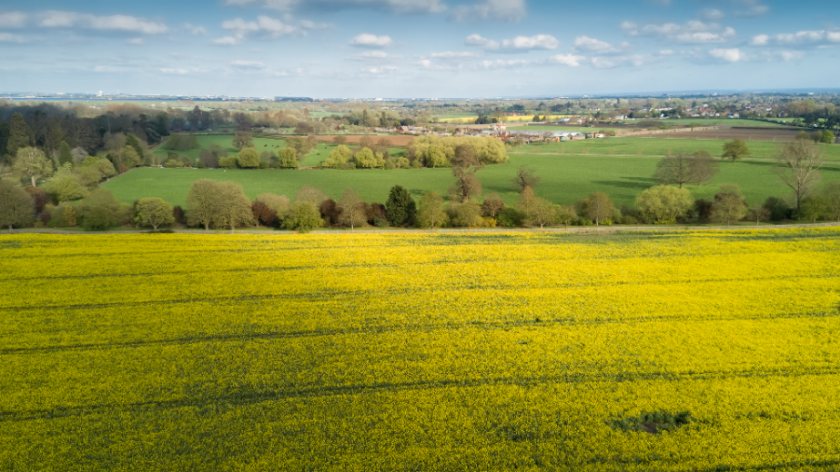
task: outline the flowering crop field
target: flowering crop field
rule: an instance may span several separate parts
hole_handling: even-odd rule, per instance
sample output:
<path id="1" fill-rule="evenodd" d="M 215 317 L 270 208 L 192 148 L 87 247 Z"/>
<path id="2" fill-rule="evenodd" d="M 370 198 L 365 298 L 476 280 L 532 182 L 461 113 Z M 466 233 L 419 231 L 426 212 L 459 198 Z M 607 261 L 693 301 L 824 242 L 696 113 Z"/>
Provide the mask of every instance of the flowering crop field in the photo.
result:
<path id="1" fill-rule="evenodd" d="M 641 470 L 840 470 L 840 228 L 577 234 L 557 232 L 325 234 L 214 234 L 0 235 L 0 470 Z"/>

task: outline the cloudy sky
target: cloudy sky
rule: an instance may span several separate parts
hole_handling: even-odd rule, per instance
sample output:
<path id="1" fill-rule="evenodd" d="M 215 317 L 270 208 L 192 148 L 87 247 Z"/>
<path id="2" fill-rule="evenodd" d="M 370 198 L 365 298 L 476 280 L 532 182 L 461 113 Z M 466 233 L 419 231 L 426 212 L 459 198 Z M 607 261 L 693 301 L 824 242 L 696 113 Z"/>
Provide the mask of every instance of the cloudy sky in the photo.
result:
<path id="1" fill-rule="evenodd" d="M 375 97 L 477 97 L 565 95 L 723 89 L 752 89 L 840 87 L 840 20 L 823 0 L 632 0 L 588 2 L 557 0 L 152 0 L 142 2 L 115 0 L 3 0 L 0 10 L 0 92 L 85 92 L 251 96 Z"/>

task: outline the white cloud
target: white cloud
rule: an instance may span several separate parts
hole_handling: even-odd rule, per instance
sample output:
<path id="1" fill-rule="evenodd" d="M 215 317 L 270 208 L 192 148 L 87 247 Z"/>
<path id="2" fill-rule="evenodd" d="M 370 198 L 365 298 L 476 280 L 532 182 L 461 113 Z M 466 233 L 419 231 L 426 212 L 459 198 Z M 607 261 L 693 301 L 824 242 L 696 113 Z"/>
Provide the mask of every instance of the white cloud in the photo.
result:
<path id="1" fill-rule="evenodd" d="M 764 46 L 768 44 L 770 40 L 769 36 L 765 34 L 761 34 L 754 36 L 751 41 L 752 46 Z"/>
<path id="2" fill-rule="evenodd" d="M 293 24 L 290 17 L 285 21 L 264 15 L 260 15 L 254 20 L 247 20 L 240 18 L 236 18 L 224 21 L 222 24 L 222 28 L 232 33 L 212 40 L 214 44 L 232 46 L 240 43 L 250 36 L 254 35 L 274 39 L 287 36 L 296 35 L 304 35 L 310 30 L 320 25 L 310 22 L 301 22 L 298 24 Z"/>
<path id="3" fill-rule="evenodd" d="M 574 44 L 575 49 L 595 53 L 609 53 L 617 51 L 618 49 L 608 42 L 600 40 L 599 39 L 584 35 L 585 36 L 579 36 L 575 39 Z"/>
<path id="4" fill-rule="evenodd" d="M 525 0 L 484 0 L 480 2 L 472 5 L 461 6 L 455 9 L 453 13 L 454 18 L 460 21 L 475 19 L 479 19 L 483 20 L 490 19 L 512 21 L 518 21 L 524 18 L 527 14 L 527 9 Z"/>
<path id="5" fill-rule="evenodd" d="M 0 43 L 24 43 L 27 41 L 22 36 L 10 33 L 0 32 Z"/>
<path id="6" fill-rule="evenodd" d="M 444 51 L 440 52 L 435 52 L 429 55 L 433 58 L 440 59 L 461 59 L 474 57 L 477 55 L 473 52 L 469 51 Z"/>
<path id="7" fill-rule="evenodd" d="M 300 7 L 305 7 L 311 9 L 360 8 L 385 9 L 399 13 L 439 13 L 445 11 L 446 7 L 441 0 L 225 0 L 225 4 L 231 6 L 246 6 L 255 5 L 282 11 L 290 11 Z"/>
<path id="8" fill-rule="evenodd" d="M 769 12 L 769 7 L 760 0 L 735 0 L 737 10 L 735 11 L 736 16 L 749 17 L 761 16 Z"/>
<path id="9" fill-rule="evenodd" d="M 47 28 L 78 28 L 88 30 L 111 32 L 119 32 L 150 35 L 165 33 L 168 29 L 165 24 L 137 17 L 125 15 L 109 15 L 101 16 L 65 11 L 52 10 L 44 12 L 40 15 L 40 26 Z"/>
<path id="10" fill-rule="evenodd" d="M 253 71 L 258 71 L 266 69 L 266 65 L 262 62 L 258 61 L 246 60 L 235 60 L 230 63 L 230 66 L 236 69 L 242 70 Z"/>
<path id="11" fill-rule="evenodd" d="M 207 34 L 207 30 L 204 26 L 195 25 L 191 23 L 186 23 L 182 26 L 192 34 L 198 36 Z"/>
<path id="12" fill-rule="evenodd" d="M 555 55 L 549 58 L 549 62 L 553 64 L 557 64 L 566 66 L 571 67 L 579 67 L 586 58 L 582 56 L 571 54 L 558 54 L 560 55 Z"/>
<path id="13" fill-rule="evenodd" d="M 592 66 L 598 69 L 611 69 L 626 66 L 640 67 L 649 61 L 648 57 L 636 54 L 630 55 L 623 55 L 604 57 L 593 57 L 590 61 Z"/>
<path id="14" fill-rule="evenodd" d="M 783 50 L 778 52 L 778 55 L 780 59 L 786 62 L 800 59 L 805 55 L 799 51 L 793 51 Z"/>
<path id="15" fill-rule="evenodd" d="M 660 37 L 672 41 L 694 44 L 715 43 L 725 42 L 732 39 L 736 36 L 736 31 L 730 27 L 724 27 L 717 23 L 693 20 L 683 24 L 670 22 L 658 24 L 651 24 L 639 25 L 633 22 L 626 21 L 621 24 L 622 31 L 631 36 L 641 36 Z"/>
<path id="16" fill-rule="evenodd" d="M 365 59 L 374 59 L 378 60 L 390 58 L 390 55 L 383 51 L 376 51 L 368 51 L 363 53 L 359 55 L 360 58 Z"/>
<path id="17" fill-rule="evenodd" d="M 702 10 L 701 14 L 704 19 L 711 21 L 717 21 L 721 20 L 725 17 L 725 13 L 722 10 L 714 8 L 708 8 L 703 10 Z"/>
<path id="18" fill-rule="evenodd" d="M 215 44 L 225 46 L 231 46 L 239 44 L 245 37 L 230 36 L 225 36 L 214 39 L 213 42 Z"/>
<path id="19" fill-rule="evenodd" d="M 362 33 L 353 38 L 350 44 L 355 47 L 378 48 L 384 48 L 390 46 L 393 42 L 392 37 L 385 35 L 380 36 L 368 33 Z"/>
<path id="20" fill-rule="evenodd" d="M 740 49 L 736 48 L 716 48 L 709 51 L 709 55 L 713 58 L 727 62 L 734 63 L 743 61 L 745 57 L 743 53 Z"/>
<path id="21" fill-rule="evenodd" d="M 373 75 L 382 75 L 391 73 L 395 72 L 399 70 L 396 66 L 389 66 L 379 66 L 364 68 L 362 72 Z"/>
<path id="22" fill-rule="evenodd" d="M 19 28 L 25 26 L 28 20 L 28 17 L 26 13 L 15 11 L 11 11 L 9 12 L 0 12 L 0 28 Z"/>
<path id="23" fill-rule="evenodd" d="M 507 52 L 522 52 L 534 50 L 550 50 L 557 49 L 560 43 L 554 36 L 545 34 L 540 34 L 532 36 L 519 36 L 509 39 L 504 39 L 500 41 L 487 38 L 477 34 L 471 34 L 465 40 L 465 44 L 482 48 L 488 51 Z"/>
<path id="24" fill-rule="evenodd" d="M 754 46 L 767 46 L 772 45 L 792 47 L 802 47 L 837 44 L 840 44 L 840 31 L 814 30 L 803 30 L 792 33 L 782 33 L 773 35 L 761 34 L 753 37 L 751 43 Z"/>
<path id="25" fill-rule="evenodd" d="M 519 68 L 528 66 L 534 63 L 531 61 L 516 59 L 496 59 L 494 60 L 484 60 L 479 63 L 479 67 L 482 69 L 504 69 Z"/>
<path id="26" fill-rule="evenodd" d="M 190 75 L 207 72 L 206 71 L 198 68 L 192 67 L 163 67 L 159 69 L 159 72 L 165 75 L 185 76 Z"/>

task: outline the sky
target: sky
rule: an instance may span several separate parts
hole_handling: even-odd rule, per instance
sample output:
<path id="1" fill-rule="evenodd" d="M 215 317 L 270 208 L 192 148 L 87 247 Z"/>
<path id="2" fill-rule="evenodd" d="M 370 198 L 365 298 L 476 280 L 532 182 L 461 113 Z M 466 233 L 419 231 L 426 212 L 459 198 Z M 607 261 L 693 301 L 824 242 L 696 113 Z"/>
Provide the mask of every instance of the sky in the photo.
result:
<path id="1" fill-rule="evenodd" d="M 303 96 L 320 98 L 480 98 L 671 92 L 695 90 L 744 90 L 831 88 L 840 86 L 840 19 L 824 0 L 623 0 L 619 1 L 473 0 L 180 0 L 3 0 L 0 6 L 0 92 L 213 95 L 245 97 Z"/>

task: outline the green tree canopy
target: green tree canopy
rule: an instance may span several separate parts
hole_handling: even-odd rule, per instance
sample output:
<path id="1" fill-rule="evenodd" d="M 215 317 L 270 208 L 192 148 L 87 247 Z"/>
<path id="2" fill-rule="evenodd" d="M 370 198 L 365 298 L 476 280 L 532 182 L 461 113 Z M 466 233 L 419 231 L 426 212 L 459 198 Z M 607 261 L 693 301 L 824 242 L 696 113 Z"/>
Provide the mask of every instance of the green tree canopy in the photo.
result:
<path id="1" fill-rule="evenodd" d="M 722 157 L 734 161 L 739 160 L 750 155 L 750 151 L 746 142 L 740 139 L 735 139 L 724 144 L 723 149 Z"/>
<path id="2" fill-rule="evenodd" d="M 438 195 L 434 192 L 427 192 L 420 199 L 416 217 L 418 225 L 422 228 L 439 228 L 446 225 L 448 218 L 445 207 L 443 198 Z"/>
<path id="3" fill-rule="evenodd" d="M 309 201 L 297 201 L 292 204 L 287 216 L 283 222 L 283 227 L 290 230 L 294 230 L 303 233 L 311 231 L 314 229 L 322 227 L 324 223 L 319 210 L 315 204 Z"/>
<path id="4" fill-rule="evenodd" d="M 694 200 L 689 190 L 669 185 L 660 185 L 648 189 L 642 192 L 636 199 L 636 207 L 639 211 L 642 217 L 646 222 L 656 224 L 671 224 L 676 223 L 677 219 L 687 214 L 693 206 Z"/>
<path id="5" fill-rule="evenodd" d="M 84 228 L 90 230 L 106 230 L 117 226 L 121 224 L 125 216 L 125 209 L 114 197 L 109 191 L 100 188 L 94 191 L 86 198 L 79 203 L 78 208 L 78 212 L 79 224 Z"/>
<path id="6" fill-rule="evenodd" d="M 22 147 L 17 150 L 16 157 L 13 164 L 13 170 L 21 176 L 30 179 L 31 187 L 36 187 L 38 180 L 48 177 L 53 174 L 53 165 L 51 161 L 47 159 L 43 151 L 34 147 Z"/>
<path id="7" fill-rule="evenodd" d="M 238 154 L 237 159 L 238 167 L 246 169 L 252 169 L 260 167 L 260 157 L 259 153 L 255 148 L 251 147 L 246 147 L 241 150 Z"/>
<path id="8" fill-rule="evenodd" d="M 409 226 L 413 225 L 416 215 L 416 204 L 408 191 L 403 187 L 398 185 L 391 188 L 388 198 L 385 205 L 386 217 L 391 225 L 396 227 Z"/>
<path id="9" fill-rule="evenodd" d="M 88 196 L 90 192 L 83 182 L 79 175 L 77 175 L 69 164 L 65 164 L 42 186 L 43 190 L 54 197 L 56 201 L 60 202 L 77 200 L 82 199 Z"/>
<path id="10" fill-rule="evenodd" d="M 31 129 L 21 114 L 16 112 L 11 117 L 9 123 L 8 138 L 6 144 L 6 150 L 10 156 L 16 156 L 19 149 L 33 145 L 33 138 Z"/>
<path id="11" fill-rule="evenodd" d="M 6 227 L 11 230 L 14 227 L 22 227 L 30 225 L 33 221 L 35 208 L 34 202 L 30 195 L 22 188 L 18 185 L 9 181 L 0 179 L 0 227 Z"/>
<path id="12" fill-rule="evenodd" d="M 278 164 L 280 168 L 295 169 L 299 167 L 299 160 L 298 153 L 296 149 L 292 147 L 287 147 L 280 150 L 278 154 Z"/>
<path id="13" fill-rule="evenodd" d="M 325 167 L 336 168 L 344 168 L 354 166 L 350 162 L 353 155 L 352 150 L 347 145 L 341 144 L 336 147 L 332 150 L 323 164 Z"/>
<path id="14" fill-rule="evenodd" d="M 163 226 L 169 226 L 175 223 L 173 211 L 173 206 L 161 198 L 156 197 L 140 198 L 135 204 L 134 211 L 134 220 L 137 225 L 143 227 L 150 227 L 156 231 Z"/>
<path id="15" fill-rule="evenodd" d="M 715 196 L 712 204 L 710 217 L 711 221 L 718 223 L 723 223 L 730 225 L 743 219 L 747 214 L 749 210 L 743 195 L 740 190 L 736 185 L 723 185 Z"/>

